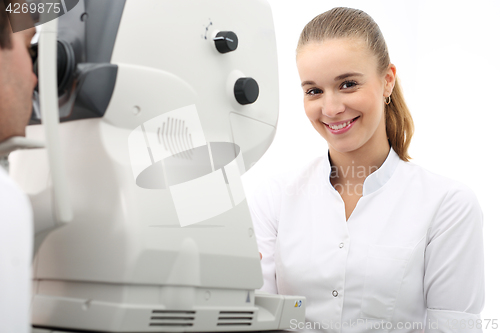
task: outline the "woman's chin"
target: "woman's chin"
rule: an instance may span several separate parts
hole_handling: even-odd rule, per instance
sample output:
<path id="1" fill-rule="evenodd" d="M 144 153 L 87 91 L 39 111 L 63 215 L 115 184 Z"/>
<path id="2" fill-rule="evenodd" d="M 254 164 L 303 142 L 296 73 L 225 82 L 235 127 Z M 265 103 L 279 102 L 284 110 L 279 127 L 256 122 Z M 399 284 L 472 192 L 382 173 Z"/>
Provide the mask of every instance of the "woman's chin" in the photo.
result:
<path id="1" fill-rule="evenodd" d="M 352 152 L 358 149 L 360 145 L 358 145 L 353 142 L 347 142 L 347 139 L 346 142 L 335 142 L 333 143 L 329 142 L 329 148 L 336 152 L 341 153 L 347 153 Z"/>

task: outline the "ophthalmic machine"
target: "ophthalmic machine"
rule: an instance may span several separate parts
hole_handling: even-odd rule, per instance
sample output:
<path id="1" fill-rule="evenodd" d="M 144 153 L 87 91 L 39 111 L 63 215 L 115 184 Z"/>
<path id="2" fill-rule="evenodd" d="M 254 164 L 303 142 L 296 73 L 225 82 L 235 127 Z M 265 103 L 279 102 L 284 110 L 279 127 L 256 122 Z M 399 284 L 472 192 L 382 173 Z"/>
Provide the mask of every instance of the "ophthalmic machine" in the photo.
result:
<path id="1" fill-rule="evenodd" d="M 35 222 L 35 252 L 33 266 L 32 324 L 35 332 L 204 332 L 277 330 L 290 328 L 290 320 L 305 321 L 305 297 L 274 295 L 256 291 L 264 284 L 255 234 L 240 177 L 260 159 L 273 141 L 278 118 L 278 80 L 276 43 L 271 10 L 266 0 L 73 0 L 74 6 L 65 14 L 42 25 L 33 65 L 40 79 L 34 95 L 34 109 L 26 137 L 33 142 L 44 142 L 45 148 L 17 151 L 11 155 L 10 174 L 27 193 L 33 206 Z"/>

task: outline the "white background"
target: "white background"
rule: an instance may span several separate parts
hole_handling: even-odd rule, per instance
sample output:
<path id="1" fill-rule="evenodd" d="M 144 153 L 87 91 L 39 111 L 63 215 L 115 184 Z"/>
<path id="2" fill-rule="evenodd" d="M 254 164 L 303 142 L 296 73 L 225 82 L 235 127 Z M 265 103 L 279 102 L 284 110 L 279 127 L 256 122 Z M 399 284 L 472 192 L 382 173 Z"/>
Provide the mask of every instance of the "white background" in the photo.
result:
<path id="1" fill-rule="evenodd" d="M 278 51 L 280 83 L 280 113 L 277 132 L 274 142 L 261 160 L 242 177 L 247 195 L 251 194 L 259 183 L 271 176 L 289 168 L 294 168 L 309 161 L 315 157 L 327 153 L 327 144 L 314 129 L 304 114 L 302 100 L 303 95 L 295 65 L 295 50 L 298 37 L 304 25 L 317 15 L 334 7 L 341 6 L 359 8 L 371 15 L 381 28 L 389 48 L 391 60 L 396 66 L 398 76 L 415 123 L 415 133 L 409 151 L 412 161 L 431 171 L 461 181 L 475 191 L 484 213 L 484 238 L 486 281 L 486 302 L 482 315 L 482 319 L 500 319 L 500 271 L 498 267 L 500 252 L 500 196 L 496 192 L 499 187 L 500 109 L 498 100 L 500 95 L 500 0 L 453 1 L 435 0 L 351 0 L 347 1 L 317 0 L 269 0 L 274 16 Z M 464 291 L 469 287 L 464 285 Z"/>

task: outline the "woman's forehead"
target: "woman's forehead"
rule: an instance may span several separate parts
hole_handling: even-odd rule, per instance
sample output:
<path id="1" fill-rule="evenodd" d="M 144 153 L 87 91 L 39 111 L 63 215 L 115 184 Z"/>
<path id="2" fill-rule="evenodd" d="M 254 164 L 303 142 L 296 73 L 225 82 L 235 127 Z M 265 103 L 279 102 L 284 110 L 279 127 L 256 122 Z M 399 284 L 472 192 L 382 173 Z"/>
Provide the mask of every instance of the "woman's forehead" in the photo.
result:
<path id="1" fill-rule="evenodd" d="M 331 53 L 332 56 L 339 54 L 347 54 L 351 56 L 356 55 L 363 56 L 367 57 L 371 55 L 364 41 L 360 39 L 354 38 L 338 38 L 334 39 L 330 39 L 319 41 L 311 41 L 304 45 L 300 47 L 297 51 L 297 59 L 306 54 L 310 56 L 324 52 L 327 53 Z"/>
<path id="2" fill-rule="evenodd" d="M 310 42 L 300 48 L 297 54 L 297 65 L 300 72 L 317 73 L 330 73 L 333 75 L 339 75 L 346 71 L 364 72 L 368 72 L 372 70 L 376 70 L 377 65 L 375 56 L 369 51 L 362 40 L 356 39 L 329 39 L 329 40 L 317 42 Z"/>

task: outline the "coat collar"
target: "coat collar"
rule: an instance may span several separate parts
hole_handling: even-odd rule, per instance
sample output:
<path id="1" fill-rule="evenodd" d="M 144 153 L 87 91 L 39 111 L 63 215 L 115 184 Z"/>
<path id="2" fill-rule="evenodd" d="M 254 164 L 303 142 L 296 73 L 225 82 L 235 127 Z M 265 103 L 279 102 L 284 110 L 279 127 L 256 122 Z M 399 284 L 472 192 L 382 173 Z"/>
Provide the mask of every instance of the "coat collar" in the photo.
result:
<path id="1" fill-rule="evenodd" d="M 368 195 L 376 191 L 384 185 L 391 178 L 395 171 L 398 165 L 401 160 L 397 154 L 391 146 L 390 150 L 388 155 L 383 163 L 380 168 L 368 175 L 364 182 L 363 187 L 363 196 Z M 325 167 L 331 171 L 332 165 L 330 160 L 328 151 L 327 150 L 326 159 L 326 163 Z M 330 172 L 328 175 L 328 183 L 329 181 Z"/>

